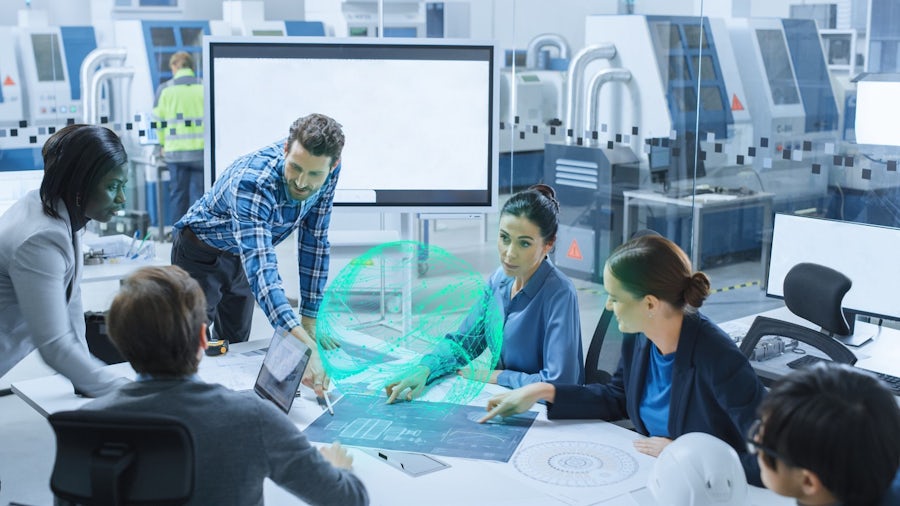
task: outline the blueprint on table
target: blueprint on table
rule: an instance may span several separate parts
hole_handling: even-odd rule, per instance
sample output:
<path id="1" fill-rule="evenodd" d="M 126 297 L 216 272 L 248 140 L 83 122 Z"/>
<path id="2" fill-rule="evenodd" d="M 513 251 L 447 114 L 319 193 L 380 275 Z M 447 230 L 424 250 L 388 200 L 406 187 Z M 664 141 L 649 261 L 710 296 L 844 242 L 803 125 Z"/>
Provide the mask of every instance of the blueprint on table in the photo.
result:
<path id="1" fill-rule="evenodd" d="M 481 424 L 476 423 L 485 413 L 484 407 L 420 401 L 386 404 L 384 396 L 365 396 L 346 394 L 334 406 L 334 416 L 323 414 L 304 431 L 311 441 L 329 443 L 337 440 L 346 445 L 425 453 L 437 455 L 508 462 L 533 422 L 537 413 L 530 412 L 510 417 L 492 419 L 489 423 Z"/>

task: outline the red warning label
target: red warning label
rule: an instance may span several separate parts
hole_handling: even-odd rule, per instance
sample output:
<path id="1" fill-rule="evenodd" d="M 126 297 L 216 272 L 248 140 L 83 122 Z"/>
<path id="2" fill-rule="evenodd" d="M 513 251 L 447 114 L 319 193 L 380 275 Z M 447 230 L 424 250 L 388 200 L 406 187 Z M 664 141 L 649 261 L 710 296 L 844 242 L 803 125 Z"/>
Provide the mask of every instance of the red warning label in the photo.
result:
<path id="1" fill-rule="evenodd" d="M 3 85 L 6 86 L 11 86 L 15 85 L 15 81 L 10 77 L 12 76 L 7 75 L 3 81 Z"/>
<path id="2" fill-rule="evenodd" d="M 583 256 L 578 245 L 576 240 L 573 240 L 569 248 L 567 253 L 567 257 L 578 260 L 583 260 Z"/>
<path id="3" fill-rule="evenodd" d="M 744 110 L 744 107 L 741 102 L 736 95 L 737 94 L 733 94 L 732 105 L 731 107 L 732 111 L 740 111 Z"/>

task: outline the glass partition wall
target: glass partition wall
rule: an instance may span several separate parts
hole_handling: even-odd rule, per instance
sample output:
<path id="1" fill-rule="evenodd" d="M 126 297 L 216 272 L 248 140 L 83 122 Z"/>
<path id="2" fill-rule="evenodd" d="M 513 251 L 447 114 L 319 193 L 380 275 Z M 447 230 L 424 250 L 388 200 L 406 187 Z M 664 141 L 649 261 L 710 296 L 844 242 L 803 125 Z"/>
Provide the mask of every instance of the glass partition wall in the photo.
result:
<path id="1" fill-rule="evenodd" d="M 896 227 L 900 226 L 900 177 L 897 172 L 898 148 L 884 143 L 900 144 L 900 137 L 885 125 L 876 141 L 855 138 L 860 122 L 871 125 L 880 109 L 885 116 L 891 101 L 882 99 L 884 107 L 857 109 L 860 74 L 867 71 L 890 83 L 900 64 L 900 22 L 887 23 L 885 17 L 900 17 L 885 1 L 839 0 L 836 9 L 812 10 L 775 2 L 642 1 L 606 3 L 574 1 L 556 2 L 517 1 L 493 2 L 493 32 L 506 56 L 500 78 L 500 193 L 510 193 L 540 181 L 554 185 L 563 208 L 555 260 L 571 277 L 601 283 L 602 266 L 609 252 L 638 229 L 650 228 L 677 242 L 690 256 L 695 267 L 712 273 L 715 294 L 742 289 L 751 303 L 730 308 L 719 320 L 755 313 L 778 302 L 763 298 L 775 212 Z"/>

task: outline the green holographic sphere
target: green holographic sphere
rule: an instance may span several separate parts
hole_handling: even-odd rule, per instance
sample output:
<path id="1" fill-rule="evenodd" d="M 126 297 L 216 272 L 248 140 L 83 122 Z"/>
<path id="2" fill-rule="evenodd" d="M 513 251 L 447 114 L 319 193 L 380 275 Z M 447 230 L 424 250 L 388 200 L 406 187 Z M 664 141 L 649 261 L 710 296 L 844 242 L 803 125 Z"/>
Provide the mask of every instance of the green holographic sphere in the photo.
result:
<path id="1" fill-rule="evenodd" d="M 326 371 L 342 391 L 365 392 L 374 395 L 384 395 L 384 387 L 393 380 L 408 375 L 426 357 L 441 364 L 438 368 L 445 378 L 432 384 L 426 392 L 426 400 L 466 404 L 476 398 L 485 384 L 480 381 L 465 381 L 457 377 L 457 370 L 462 370 L 466 377 L 483 377 L 497 366 L 502 342 L 503 312 L 499 302 L 491 295 L 485 278 L 469 264 L 438 247 L 411 241 L 398 241 L 377 246 L 349 262 L 327 286 L 318 314 L 316 336 L 326 335 L 341 346 L 329 351 L 319 345 L 319 351 Z"/>

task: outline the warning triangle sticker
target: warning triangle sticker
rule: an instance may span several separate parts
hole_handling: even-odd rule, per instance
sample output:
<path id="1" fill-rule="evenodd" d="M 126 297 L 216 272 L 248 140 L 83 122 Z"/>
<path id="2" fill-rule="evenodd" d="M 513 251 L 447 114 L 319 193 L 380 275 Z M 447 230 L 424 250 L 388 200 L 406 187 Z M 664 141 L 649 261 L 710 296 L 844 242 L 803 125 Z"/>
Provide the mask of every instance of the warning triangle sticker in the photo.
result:
<path id="1" fill-rule="evenodd" d="M 7 75 L 5 79 L 3 81 L 3 85 L 6 86 L 11 86 L 15 85 L 15 81 L 10 77 L 12 76 Z"/>
<path id="2" fill-rule="evenodd" d="M 736 95 L 737 94 L 733 94 L 732 106 L 731 107 L 732 111 L 740 111 L 744 110 L 744 107 Z"/>
<path id="3" fill-rule="evenodd" d="M 578 260 L 583 260 L 582 254 L 576 240 L 573 240 L 569 248 L 567 253 L 567 257 Z"/>

